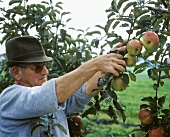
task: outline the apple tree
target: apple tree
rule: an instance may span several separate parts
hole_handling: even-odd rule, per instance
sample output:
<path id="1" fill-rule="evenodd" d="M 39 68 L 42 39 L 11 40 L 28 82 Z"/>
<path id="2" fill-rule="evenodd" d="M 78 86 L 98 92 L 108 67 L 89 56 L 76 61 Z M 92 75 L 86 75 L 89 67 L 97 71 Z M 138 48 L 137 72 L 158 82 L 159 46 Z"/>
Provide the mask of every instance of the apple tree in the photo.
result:
<path id="1" fill-rule="evenodd" d="M 164 79 L 170 79 L 169 71 L 170 69 L 168 61 L 170 54 L 170 43 L 167 42 L 170 35 L 170 27 L 169 23 L 170 15 L 170 5 L 168 0 L 135 0 L 131 1 L 123 0 L 112 0 L 112 1 L 106 12 L 108 19 L 105 26 L 97 25 L 93 28 L 87 28 L 86 30 L 82 30 L 72 27 L 68 27 L 69 22 L 71 21 L 70 12 L 65 12 L 62 6 L 62 2 L 54 2 L 51 0 L 41 1 L 37 4 L 29 3 L 29 0 L 10 0 L 8 9 L 4 7 L 0 8 L 2 14 L 0 17 L 0 31 L 3 36 L 0 43 L 3 44 L 12 37 L 24 35 L 34 35 L 40 40 L 48 56 L 52 56 L 53 60 L 49 67 L 49 78 L 58 77 L 73 70 L 89 59 L 105 52 L 107 48 L 111 49 L 119 42 L 124 42 L 131 46 L 130 42 L 137 41 L 142 47 L 138 55 L 126 55 L 135 50 L 131 47 L 126 53 L 122 53 L 118 50 L 108 52 L 109 55 L 112 52 L 123 55 L 125 60 L 129 65 L 126 72 L 120 72 L 120 76 L 116 77 L 111 74 L 103 72 L 106 76 L 105 78 L 100 78 L 98 81 L 98 86 L 102 87 L 102 90 L 95 90 L 92 92 L 100 92 L 100 94 L 94 97 L 93 101 L 89 103 L 89 107 L 80 114 L 71 114 L 67 117 L 71 122 L 71 124 L 75 125 L 79 135 L 71 135 L 74 136 L 82 136 L 88 133 L 90 129 L 84 127 L 85 132 L 82 135 L 81 128 L 71 119 L 76 115 L 81 115 L 81 117 L 86 117 L 89 115 L 95 115 L 98 113 L 105 113 L 114 120 L 118 118 L 117 111 L 121 114 L 121 116 L 124 123 L 126 121 L 125 110 L 124 106 L 119 103 L 118 97 L 116 91 L 125 91 L 129 84 L 129 81 L 136 81 L 136 75 L 146 70 L 147 70 L 149 78 L 153 80 L 153 88 L 154 92 L 153 96 L 144 97 L 140 100 L 146 102 L 140 105 L 139 118 L 141 120 L 141 124 L 134 128 L 134 132 L 138 130 L 144 132 L 144 136 L 152 137 L 160 134 L 161 137 L 170 136 L 170 108 L 163 109 L 163 106 L 166 100 L 166 95 L 159 97 L 158 94 L 160 86 L 164 86 Z M 13 80 L 10 78 L 7 67 L 5 63 L 6 59 L 1 62 L 0 71 L 0 93 L 5 88 L 13 83 Z M 157 35 L 159 40 L 158 44 L 154 44 L 148 49 L 152 49 L 151 53 L 147 48 L 147 44 L 153 43 L 156 41 L 150 41 L 145 43 L 144 34 L 149 31 L 153 32 Z M 53 118 L 49 115 L 47 118 L 49 119 L 49 125 L 53 124 L 58 127 L 64 132 L 66 132 L 64 128 L 56 123 L 51 123 Z M 128 36 L 124 37 L 115 30 L 119 27 L 121 27 Z M 31 132 L 33 133 L 44 126 L 39 125 Z M 77 37 L 72 37 L 70 31 L 73 31 L 77 33 Z M 101 105 L 104 101 L 109 102 L 105 107 Z M 149 123 L 143 123 L 142 121 L 147 121 L 148 117 L 151 119 Z M 50 134 L 50 125 L 47 134 L 49 137 L 53 135 Z M 95 48 L 100 49 L 100 53 L 95 52 Z M 141 63 L 137 63 L 138 59 L 143 60 Z M 147 113 L 142 113 L 146 111 L 140 111 L 147 108 Z M 44 121 L 41 119 L 37 119 L 37 121 Z M 133 70 L 128 69 L 131 66 Z M 154 49 L 156 45 L 156 50 Z"/>
<path id="2" fill-rule="evenodd" d="M 127 47 L 132 40 L 136 40 L 142 43 L 143 49 L 139 55 L 137 55 L 137 59 L 142 59 L 143 61 L 134 65 L 133 71 L 129 71 L 127 67 L 127 72 L 119 74 L 123 77 L 123 79 L 128 86 L 129 80 L 136 81 L 136 75 L 143 72 L 143 71 L 147 70 L 149 78 L 153 80 L 153 85 L 151 90 L 155 91 L 153 95 L 154 96 L 144 97 L 141 99 L 144 103 L 140 107 L 139 118 L 141 121 L 141 125 L 136 126 L 134 131 L 136 130 L 140 130 L 144 132 L 144 136 L 155 137 L 157 136 L 166 137 L 170 136 L 170 108 L 163 109 L 163 106 L 166 100 L 166 95 L 159 97 L 158 94 L 160 85 L 161 86 L 169 83 L 164 83 L 164 79 L 170 79 L 169 71 L 170 69 L 168 60 L 170 56 L 170 42 L 169 44 L 170 28 L 169 22 L 170 16 L 170 5 L 169 1 L 163 0 L 159 1 L 145 0 L 132 1 L 120 0 L 112 0 L 110 8 L 105 11 L 108 15 L 108 20 L 104 28 L 100 28 L 105 31 L 106 35 L 106 43 L 110 44 L 111 49 L 117 41 L 122 41 L 122 39 L 127 39 Z M 114 75 L 106 74 L 108 77 L 104 80 L 100 80 L 104 83 L 104 88 L 101 92 L 107 93 L 101 95 L 100 99 L 97 98 L 96 101 L 103 100 L 104 97 L 109 98 L 106 94 L 112 97 L 112 101 L 115 106 L 110 106 L 112 114 L 112 117 L 116 117 L 115 109 L 120 111 L 124 120 L 126 117 L 124 116 L 123 109 L 119 103 L 115 103 L 116 97 L 116 93 L 112 86 L 112 82 L 116 82 Z M 117 26 L 125 29 L 125 33 L 129 34 L 127 38 L 122 37 L 120 33 L 119 35 L 115 30 Z M 131 48 L 129 52 L 134 50 L 137 48 Z M 134 47 L 140 44 L 136 42 Z M 111 114 L 108 109 L 107 113 Z M 134 63 L 133 59 L 129 59 Z M 147 35 L 149 31 L 151 34 Z M 141 111 L 146 110 L 148 111 Z"/>

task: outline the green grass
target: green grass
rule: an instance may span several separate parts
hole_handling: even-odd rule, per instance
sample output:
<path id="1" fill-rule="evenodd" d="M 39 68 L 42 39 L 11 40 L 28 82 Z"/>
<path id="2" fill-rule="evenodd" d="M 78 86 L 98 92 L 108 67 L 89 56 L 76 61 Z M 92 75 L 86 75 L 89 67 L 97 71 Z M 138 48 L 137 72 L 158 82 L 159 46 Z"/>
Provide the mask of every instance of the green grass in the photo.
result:
<path id="1" fill-rule="evenodd" d="M 110 136 L 107 134 L 120 134 L 115 137 L 128 137 L 128 135 L 127 134 L 131 132 L 134 128 L 134 126 L 126 126 L 130 124 L 135 125 L 140 124 L 140 122 L 137 117 L 140 109 L 140 105 L 147 102 L 142 102 L 141 99 L 145 97 L 151 96 L 154 97 L 155 95 L 155 91 L 152 87 L 153 84 L 157 82 L 148 78 L 146 74 L 140 74 L 138 75 L 137 76 L 137 80 L 136 82 L 130 81 L 129 87 L 124 91 L 122 92 L 118 92 L 117 94 L 119 97 L 119 102 L 124 105 L 126 106 L 125 112 L 126 118 L 126 119 L 125 123 L 122 123 L 121 115 L 118 119 L 118 121 L 122 124 L 106 124 L 108 125 L 100 124 L 98 125 L 93 122 L 90 121 L 85 118 L 83 119 L 86 125 L 87 123 L 89 127 L 90 123 L 91 125 L 91 131 L 94 132 L 85 136 L 88 137 L 106 137 Z M 164 108 L 169 108 L 170 102 L 170 86 L 169 81 L 168 79 L 163 81 L 165 82 L 164 86 L 159 87 L 158 92 L 158 97 L 160 97 L 167 94 L 166 101 L 164 105 Z M 99 113 L 96 115 L 90 115 L 90 119 L 104 119 L 111 120 L 110 117 L 103 113 Z"/>

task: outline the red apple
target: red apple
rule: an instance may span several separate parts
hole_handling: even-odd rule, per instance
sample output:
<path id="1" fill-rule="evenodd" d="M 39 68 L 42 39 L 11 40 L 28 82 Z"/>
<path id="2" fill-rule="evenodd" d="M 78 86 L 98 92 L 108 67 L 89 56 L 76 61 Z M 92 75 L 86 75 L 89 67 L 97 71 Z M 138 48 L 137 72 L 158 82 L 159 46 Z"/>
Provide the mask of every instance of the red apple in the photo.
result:
<path id="1" fill-rule="evenodd" d="M 146 108 L 142 108 L 144 109 L 141 109 L 138 115 L 138 117 L 142 124 L 151 124 L 153 121 L 153 117 L 151 113 L 151 111 Z"/>
<path id="2" fill-rule="evenodd" d="M 140 54 L 142 50 L 142 44 L 139 40 L 135 39 L 130 40 L 127 44 L 127 52 L 132 55 L 135 56 Z"/>
<path id="3" fill-rule="evenodd" d="M 155 129 L 151 129 L 149 133 L 149 137 L 166 137 L 165 132 L 164 133 L 163 129 L 159 128 L 153 128 Z"/>
<path id="4" fill-rule="evenodd" d="M 131 67 L 135 65 L 137 61 L 137 60 L 136 56 L 133 56 L 128 53 L 126 53 L 124 57 L 126 64 L 127 67 Z"/>
<path id="5" fill-rule="evenodd" d="M 72 116 L 72 120 L 76 122 L 75 123 L 79 125 L 80 127 L 82 124 L 82 117 L 78 115 L 74 115 L 76 116 Z"/>
<path id="6" fill-rule="evenodd" d="M 152 53 L 156 51 L 158 49 L 159 45 L 159 38 L 157 34 L 155 32 L 151 31 L 147 31 L 141 38 L 140 40 L 148 53 Z"/>

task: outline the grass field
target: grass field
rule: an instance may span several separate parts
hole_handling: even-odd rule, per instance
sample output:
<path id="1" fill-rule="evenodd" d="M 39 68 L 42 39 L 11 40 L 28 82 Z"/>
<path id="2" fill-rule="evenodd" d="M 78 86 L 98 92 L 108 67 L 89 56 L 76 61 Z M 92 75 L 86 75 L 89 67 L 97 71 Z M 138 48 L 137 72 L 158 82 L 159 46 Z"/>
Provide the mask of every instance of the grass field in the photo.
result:
<path id="1" fill-rule="evenodd" d="M 120 103 L 126 106 L 125 112 L 126 118 L 126 122 L 122 124 L 122 120 L 120 116 L 118 120 L 121 123 L 117 124 L 95 124 L 95 123 L 85 119 L 85 123 L 89 125 L 91 124 L 92 129 L 91 129 L 93 133 L 86 135 L 86 137 L 107 137 L 111 136 L 108 134 L 112 134 L 116 135 L 113 137 L 129 137 L 128 135 L 128 133 L 129 135 L 134 128 L 133 124 L 134 125 L 140 124 L 140 122 L 137 117 L 140 109 L 140 105 L 144 103 L 146 103 L 141 101 L 142 98 L 150 96 L 154 97 L 155 95 L 155 91 L 152 87 L 153 84 L 157 82 L 152 80 L 148 78 L 146 74 L 138 74 L 137 77 L 137 81 L 135 82 L 131 81 L 128 88 L 125 91 L 121 92 L 118 93 Z M 164 108 L 169 108 L 170 102 L 170 84 L 168 79 L 163 81 L 165 82 L 164 86 L 159 87 L 158 97 L 160 97 L 167 94 L 166 101 L 164 105 Z M 99 113 L 98 115 L 90 116 L 91 119 L 103 119 L 112 120 L 105 114 Z"/>

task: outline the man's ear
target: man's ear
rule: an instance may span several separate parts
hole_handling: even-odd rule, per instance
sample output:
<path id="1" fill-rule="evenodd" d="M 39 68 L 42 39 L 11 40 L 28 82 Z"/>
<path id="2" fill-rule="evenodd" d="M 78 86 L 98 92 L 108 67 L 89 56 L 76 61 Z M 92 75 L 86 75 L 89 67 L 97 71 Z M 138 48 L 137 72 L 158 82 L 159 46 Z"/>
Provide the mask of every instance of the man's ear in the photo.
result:
<path id="1" fill-rule="evenodd" d="M 21 80 L 21 69 L 18 68 L 20 67 L 14 66 L 11 68 L 12 77 L 13 75 L 14 79 L 18 81 L 19 80 Z"/>

